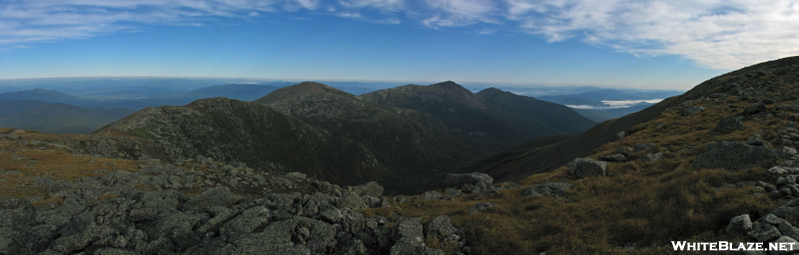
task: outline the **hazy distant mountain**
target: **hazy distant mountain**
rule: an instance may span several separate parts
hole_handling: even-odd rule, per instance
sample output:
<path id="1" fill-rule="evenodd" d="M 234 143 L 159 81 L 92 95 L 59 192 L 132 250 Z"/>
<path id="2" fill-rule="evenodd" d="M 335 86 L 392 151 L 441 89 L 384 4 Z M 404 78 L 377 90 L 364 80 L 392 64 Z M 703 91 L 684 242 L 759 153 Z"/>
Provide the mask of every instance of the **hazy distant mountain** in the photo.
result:
<path id="1" fill-rule="evenodd" d="M 622 117 L 632 113 L 640 111 L 655 104 L 643 102 L 626 108 L 600 109 L 573 109 L 578 113 L 587 118 L 593 121 L 600 122 L 608 120 Z"/>
<path id="2" fill-rule="evenodd" d="M 329 131 L 332 135 L 344 137 L 363 144 L 376 156 L 378 160 L 395 174 L 395 180 L 380 181 L 390 189 L 409 192 L 411 187 L 418 189 L 433 174 L 458 170 L 470 161 L 481 156 L 487 156 L 489 151 L 481 150 L 475 146 L 468 144 L 464 136 L 451 133 L 445 124 L 427 114 L 415 110 L 394 108 L 363 100 L 349 93 L 316 82 L 305 82 L 276 90 L 253 102 L 267 105 L 287 114 L 300 118 L 307 123 L 321 127 Z"/>
<path id="3" fill-rule="evenodd" d="M 395 107 L 413 109 L 427 113 L 446 124 L 451 130 L 466 135 L 475 141 L 488 145 L 492 145 L 507 148 L 518 145 L 530 139 L 546 135 L 559 134 L 567 134 L 583 131 L 570 125 L 566 127 L 542 121 L 539 117 L 529 112 L 533 108 L 529 100 L 520 100 L 502 93 L 503 97 L 491 97 L 495 92 L 488 91 L 482 95 L 491 99 L 501 107 L 496 106 L 480 96 L 451 81 L 426 86 L 410 85 L 381 90 L 361 95 L 364 100 Z M 578 126 L 586 127 L 591 125 L 591 121 L 584 119 Z M 567 118 L 581 119 L 579 115 L 571 110 L 572 115 L 562 117 Z M 540 104 L 545 107 L 552 107 L 552 104 Z M 561 106 L 555 108 L 562 110 L 566 107 Z M 500 107 L 506 108 L 515 110 L 507 110 Z M 550 109 L 541 109 L 545 111 Z"/>
<path id="4" fill-rule="evenodd" d="M 99 99 L 84 97 L 79 97 L 53 90 L 37 89 L 0 94 L 0 101 L 7 100 L 35 100 L 53 103 L 62 103 L 77 106 L 96 109 L 105 109 L 124 108 L 136 110 L 154 106 L 169 105 L 184 104 L 192 100 L 180 98 L 167 98 L 155 100 L 151 99 L 134 100 L 122 99 Z"/>
<path id="5" fill-rule="evenodd" d="M 551 96 L 540 96 L 536 98 L 538 99 L 555 103 L 565 105 L 576 105 L 598 107 L 606 107 L 607 105 L 599 100 L 589 99 L 575 95 L 553 95 Z"/>
<path id="6" fill-rule="evenodd" d="M 36 89 L 32 89 L 34 90 L 29 90 L 7 93 L 0 94 L 0 101 L 7 100 L 37 100 L 41 101 L 54 103 L 81 104 L 90 100 L 83 98 L 74 96 L 54 90 Z"/>
<path id="7" fill-rule="evenodd" d="M 196 99 L 218 97 L 223 97 L 245 101 L 251 101 L 259 98 L 279 88 L 290 85 L 292 83 L 263 85 L 247 84 L 232 84 L 211 86 L 193 90 L 185 93 L 185 96 Z"/>
<path id="8" fill-rule="evenodd" d="M 537 96 L 538 99 L 565 105 L 573 105 L 606 106 L 602 101 L 640 100 L 663 99 L 681 94 L 681 91 L 640 91 L 632 90 L 624 91 L 617 89 L 598 89 L 576 94 L 564 95 L 553 95 Z"/>
<path id="9" fill-rule="evenodd" d="M 41 101 L 29 100 L 4 100 L 0 102 L 0 127 L 6 127 L 28 129 L 46 132 L 59 133 L 87 134 L 127 115 L 134 112 L 133 110 L 119 108 L 107 110 L 100 110 L 92 109 L 59 103 L 50 103 Z"/>
<path id="10" fill-rule="evenodd" d="M 682 94 L 681 92 L 677 91 L 624 91 L 617 89 L 599 89 L 595 90 L 581 93 L 574 95 L 575 96 L 588 99 L 592 99 L 601 101 L 606 100 L 640 100 L 659 99 L 663 99 L 674 96 Z"/>

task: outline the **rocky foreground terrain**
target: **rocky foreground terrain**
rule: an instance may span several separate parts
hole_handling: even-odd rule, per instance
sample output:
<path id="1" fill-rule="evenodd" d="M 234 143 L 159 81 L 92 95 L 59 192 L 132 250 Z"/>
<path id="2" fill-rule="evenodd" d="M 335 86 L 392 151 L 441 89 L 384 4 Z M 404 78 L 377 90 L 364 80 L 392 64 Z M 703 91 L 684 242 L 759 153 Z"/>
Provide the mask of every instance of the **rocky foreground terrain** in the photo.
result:
<path id="1" fill-rule="evenodd" d="M 156 161 L 138 166 L 136 171 L 119 170 L 78 178 L 73 181 L 55 180 L 51 177 L 35 178 L 27 186 L 20 170 L 0 171 L 0 176 L 6 181 L 20 180 L 24 185 L 13 188 L 5 184 L 4 189 L 23 191 L 25 186 L 41 191 L 42 196 L 19 198 L 0 196 L 0 254 L 315 254 L 446 254 L 439 248 L 446 248 L 449 254 L 468 254 L 470 250 L 463 230 L 454 227 L 449 216 L 442 216 L 423 222 L 420 218 L 400 217 L 390 221 L 380 216 L 366 216 L 359 211 L 369 207 L 388 207 L 394 198 L 382 197 L 383 187 L 374 182 L 358 186 L 342 187 L 310 178 L 296 172 L 278 176 L 257 173 L 243 165 L 233 166 L 203 158 L 171 164 L 161 164 Z M 36 164 L 36 160 L 12 153 L 7 160 Z M 470 179 L 456 180 L 468 183 Z M 434 243 L 437 248 L 425 244 Z"/>

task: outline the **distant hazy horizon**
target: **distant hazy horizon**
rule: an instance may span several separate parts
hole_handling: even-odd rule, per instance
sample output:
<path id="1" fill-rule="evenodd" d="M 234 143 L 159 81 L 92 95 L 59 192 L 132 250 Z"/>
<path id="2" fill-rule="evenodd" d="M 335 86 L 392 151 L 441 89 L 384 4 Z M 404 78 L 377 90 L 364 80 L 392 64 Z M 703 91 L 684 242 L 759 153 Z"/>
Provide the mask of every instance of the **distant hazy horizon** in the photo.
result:
<path id="1" fill-rule="evenodd" d="M 251 77 L 255 79 L 303 80 L 424 81 L 429 83 L 448 80 L 464 83 L 599 85 L 604 86 L 686 90 L 712 77 L 756 63 L 799 54 L 799 10 L 795 5 L 777 1 L 671 1 L 652 3 L 635 1 L 413 0 L 352 0 L 330 1 L 305 0 L 248 1 L 195 0 L 182 1 L 3 1 L 0 5 L 0 79 L 63 77 Z"/>
<path id="2" fill-rule="evenodd" d="M 270 85 L 278 83 L 288 85 L 305 81 L 311 81 L 323 83 L 336 87 L 355 87 L 360 86 L 377 90 L 387 88 L 412 84 L 419 85 L 428 85 L 446 81 L 410 81 L 372 80 L 336 80 L 278 79 L 221 77 L 176 77 L 132 76 L 104 77 L 62 77 L 15 79 L 0 79 L 0 93 L 4 93 L 34 89 L 69 89 L 75 91 L 80 91 L 89 87 L 101 85 L 113 88 L 132 87 L 139 86 L 144 87 L 151 86 L 178 91 L 185 91 L 212 86 L 235 84 Z M 598 84 L 534 84 L 512 83 L 486 82 L 482 81 L 476 82 L 452 80 L 455 82 L 471 90 L 475 93 L 480 90 L 491 87 L 501 88 L 516 94 L 529 96 L 563 94 L 574 94 L 591 90 L 602 89 L 614 89 L 650 91 L 686 91 L 677 89 L 659 89 L 613 86 Z"/>

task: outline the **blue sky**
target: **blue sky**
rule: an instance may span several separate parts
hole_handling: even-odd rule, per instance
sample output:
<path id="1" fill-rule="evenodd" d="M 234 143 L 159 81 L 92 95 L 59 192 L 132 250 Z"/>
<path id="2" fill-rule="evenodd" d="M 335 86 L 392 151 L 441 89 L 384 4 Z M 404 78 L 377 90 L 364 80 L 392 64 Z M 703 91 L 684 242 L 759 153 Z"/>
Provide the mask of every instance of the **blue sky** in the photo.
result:
<path id="1" fill-rule="evenodd" d="M 799 54 L 799 4 L 788 1 L 735 1 L 523 0 L 484 1 L 480 0 L 339 0 L 335 1 L 293 0 L 252 1 L 248 0 L 63 0 L 1 0 L 0 5 L 0 79 L 101 76 L 232 77 L 299 80 L 360 80 L 429 83 L 440 81 L 554 85 L 591 85 L 661 89 L 688 89 L 714 76 L 755 63 Z"/>

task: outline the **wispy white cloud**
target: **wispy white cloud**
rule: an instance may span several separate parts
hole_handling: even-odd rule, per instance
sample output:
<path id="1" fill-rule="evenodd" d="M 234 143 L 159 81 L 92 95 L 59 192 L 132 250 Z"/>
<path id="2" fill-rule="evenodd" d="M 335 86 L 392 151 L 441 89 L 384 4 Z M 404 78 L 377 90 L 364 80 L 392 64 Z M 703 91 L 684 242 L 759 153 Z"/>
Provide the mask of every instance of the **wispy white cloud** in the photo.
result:
<path id="1" fill-rule="evenodd" d="M 40 0 L 8 0 L 0 3 L 0 46 L 14 44 L 84 38 L 112 32 L 135 30 L 137 25 L 144 24 L 191 25 L 202 24 L 202 18 L 213 17 L 235 17 L 248 18 L 257 16 L 262 12 L 273 12 L 281 8 L 297 8 L 315 9 L 318 1 L 314 0 L 269 1 L 245 0 L 124 0 L 107 1 L 93 0 L 64 0 L 60 1 Z"/>
<path id="2" fill-rule="evenodd" d="M 708 67 L 722 69 L 733 69 L 771 59 L 799 54 L 799 4 L 794 0 L 495 0 L 198 0 L 60 0 L 5 0 L 0 3 L 0 47 L 36 42 L 84 38 L 107 33 L 136 30 L 139 24 L 195 25 L 204 24 L 212 17 L 230 17 L 248 19 L 281 11 L 320 10 L 326 13 L 352 19 L 389 24 L 414 24 L 437 29 L 474 26 L 467 30 L 490 36 L 498 31 L 536 34 L 553 43 L 572 39 L 641 56 L 677 55 Z"/>
<path id="3" fill-rule="evenodd" d="M 720 69 L 734 69 L 767 60 L 799 54 L 799 2 L 779 0 L 730 0 L 672 1 L 606 0 L 600 1 L 580 0 L 536 1 L 508 0 L 508 19 L 517 21 L 523 31 L 544 36 L 548 41 L 557 42 L 572 38 L 579 38 L 587 43 L 607 46 L 637 55 L 678 55 L 708 67 Z"/>

